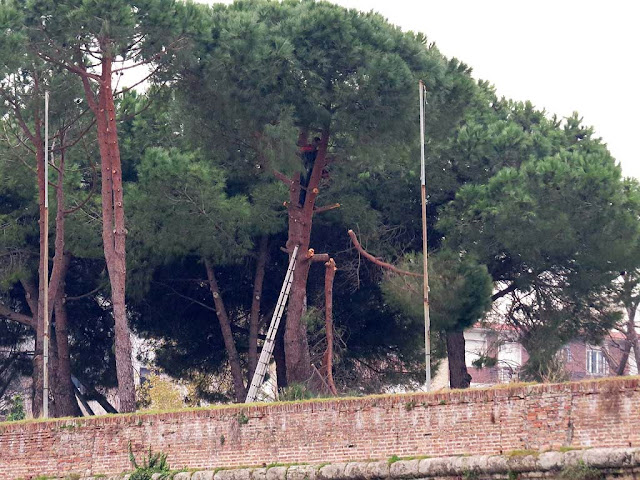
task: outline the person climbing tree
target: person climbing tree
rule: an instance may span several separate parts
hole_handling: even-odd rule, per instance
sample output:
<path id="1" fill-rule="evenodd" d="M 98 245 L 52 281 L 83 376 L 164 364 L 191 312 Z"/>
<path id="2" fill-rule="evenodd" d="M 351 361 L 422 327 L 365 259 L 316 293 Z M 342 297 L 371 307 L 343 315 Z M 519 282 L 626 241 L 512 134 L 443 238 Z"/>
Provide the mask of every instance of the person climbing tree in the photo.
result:
<path id="1" fill-rule="evenodd" d="M 300 207 L 303 207 L 306 199 L 307 188 L 309 184 L 315 161 L 318 152 L 318 148 L 321 141 L 319 137 L 315 137 L 312 143 L 300 146 L 300 155 L 303 162 L 304 169 L 300 177 L 300 187 L 301 185 L 299 203 Z"/>

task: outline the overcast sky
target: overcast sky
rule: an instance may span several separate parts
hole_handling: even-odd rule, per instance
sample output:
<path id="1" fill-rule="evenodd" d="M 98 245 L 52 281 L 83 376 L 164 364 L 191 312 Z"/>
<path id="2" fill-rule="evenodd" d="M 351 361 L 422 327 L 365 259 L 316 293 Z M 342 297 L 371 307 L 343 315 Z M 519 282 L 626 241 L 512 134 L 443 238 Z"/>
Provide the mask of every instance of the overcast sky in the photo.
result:
<path id="1" fill-rule="evenodd" d="M 473 68 L 474 77 L 489 81 L 496 86 L 498 95 L 518 100 L 530 100 L 538 107 L 564 117 L 577 110 L 604 141 L 622 166 L 624 175 L 640 177 L 640 158 L 635 147 L 640 139 L 638 120 L 640 116 L 639 54 L 640 48 L 640 3 L 636 0 L 540 0 L 533 2 L 510 0 L 332 0 L 336 4 L 365 11 L 375 10 L 403 29 L 424 32 L 447 57 L 456 57 Z"/>

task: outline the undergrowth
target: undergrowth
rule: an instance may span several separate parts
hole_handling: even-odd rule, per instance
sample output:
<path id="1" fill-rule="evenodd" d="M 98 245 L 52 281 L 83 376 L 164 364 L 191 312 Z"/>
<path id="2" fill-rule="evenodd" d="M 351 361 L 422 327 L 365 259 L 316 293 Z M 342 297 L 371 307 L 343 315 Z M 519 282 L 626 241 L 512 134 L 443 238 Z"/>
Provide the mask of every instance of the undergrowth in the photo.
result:
<path id="1" fill-rule="evenodd" d="M 152 453 L 150 446 L 147 456 L 144 457 L 142 464 L 138 463 L 132 450 L 131 444 L 129 441 L 129 458 L 134 470 L 128 480 L 151 480 L 153 474 L 160 473 L 159 480 L 162 480 L 168 478 L 170 471 L 167 461 L 167 454 L 160 452 Z"/>

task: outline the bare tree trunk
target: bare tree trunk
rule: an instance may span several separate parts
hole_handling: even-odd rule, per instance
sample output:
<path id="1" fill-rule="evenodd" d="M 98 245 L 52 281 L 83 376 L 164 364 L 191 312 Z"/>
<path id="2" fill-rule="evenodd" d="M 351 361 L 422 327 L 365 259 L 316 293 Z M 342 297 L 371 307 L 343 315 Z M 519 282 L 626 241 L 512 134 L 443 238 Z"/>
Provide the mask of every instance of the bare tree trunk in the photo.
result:
<path id="1" fill-rule="evenodd" d="M 33 321 L 32 327 L 35 333 L 35 348 L 33 362 L 33 367 L 31 391 L 32 409 L 32 415 L 35 419 L 41 415 L 42 400 L 42 353 L 43 325 L 38 322 L 38 306 L 39 302 L 38 293 L 38 288 L 30 279 L 23 277 L 20 282 L 25 292 L 25 298 L 31 312 Z"/>
<path id="2" fill-rule="evenodd" d="M 287 383 L 306 383 L 311 379 L 313 374 L 310 357 L 306 326 L 301 320 L 306 306 L 307 281 L 311 263 L 308 257 L 312 224 L 315 202 L 319 192 L 319 186 L 323 170 L 327 164 L 326 155 L 330 131 L 326 130 L 322 136 L 308 186 L 304 205 L 298 206 L 300 195 L 300 177 L 298 173 L 294 174 L 290 183 L 290 200 L 288 204 L 288 215 L 289 219 L 287 249 L 291 252 L 295 246 L 299 246 L 296 268 L 293 277 L 287 315 L 284 339 Z M 305 134 L 300 134 L 303 142 Z"/>
<path id="3" fill-rule="evenodd" d="M 260 242 L 253 289 L 252 305 L 250 314 L 249 331 L 248 362 L 248 383 L 252 378 L 257 365 L 258 357 L 258 336 L 260 317 L 260 312 L 262 293 L 266 267 L 268 256 L 268 236 L 265 235 L 261 237 Z"/>
<path id="4" fill-rule="evenodd" d="M 308 240 L 299 239 L 301 247 L 298 253 L 298 259 L 292 282 L 284 334 L 284 342 L 287 378 L 287 384 L 298 383 L 306 384 L 312 377 L 311 363 L 306 326 L 302 319 L 306 306 L 306 290 L 310 263 L 305 255 L 309 245 Z"/>
<path id="5" fill-rule="evenodd" d="M 332 313 L 333 301 L 333 287 L 336 269 L 335 259 L 331 258 L 325 265 L 326 269 L 325 274 L 325 326 L 327 345 L 323 360 L 323 369 L 327 379 L 327 384 L 332 394 L 337 395 L 337 389 L 334 382 L 332 370 L 333 352 L 333 317 Z"/>
<path id="6" fill-rule="evenodd" d="M 102 232 L 104 252 L 111 286 L 111 296 L 115 327 L 115 351 L 118 386 L 118 394 L 121 412 L 135 412 L 135 389 L 133 372 L 131 340 L 125 301 L 126 271 L 126 236 L 121 165 L 117 134 L 116 115 L 111 83 L 112 77 L 112 60 L 106 47 L 103 50 L 102 70 L 97 105 L 87 79 L 82 78 L 88 102 L 96 117 L 99 147 L 102 165 L 102 205 L 103 227 Z"/>
<path id="7" fill-rule="evenodd" d="M 49 295 L 50 315 L 55 311 L 55 349 L 57 354 L 55 375 L 51 372 L 51 378 L 57 378 L 54 391 L 55 395 L 56 412 L 54 416 L 79 416 L 81 412 L 76 401 L 71 378 L 70 356 L 68 338 L 68 324 L 66 307 L 64 301 L 65 279 L 70 263 L 70 257 L 65 251 L 65 221 L 66 217 L 65 208 L 64 178 L 65 166 L 64 129 L 59 131 L 60 150 L 59 161 L 57 166 L 58 176 L 56 187 L 56 210 L 54 251 L 53 266 L 51 275 Z"/>
<path id="8" fill-rule="evenodd" d="M 286 371 L 286 365 L 284 343 L 284 329 L 280 328 L 276 335 L 273 354 L 276 366 L 277 388 L 279 390 L 288 387 Z"/>
<path id="9" fill-rule="evenodd" d="M 242 370 L 239 357 L 232 334 L 231 326 L 215 275 L 213 267 L 209 260 L 205 259 L 204 261 L 210 288 L 216 309 L 216 313 L 220 326 L 228 356 L 231 370 L 234 388 L 235 400 L 240 403 L 245 400 L 246 391 L 243 380 Z"/>
<path id="10" fill-rule="evenodd" d="M 616 376 L 624 376 L 626 367 L 627 366 L 631 348 L 632 346 L 627 336 L 625 340 L 624 348 L 622 349 L 622 353 L 620 359 L 618 363 L 616 363 L 612 356 L 603 348 L 603 353 L 610 369 L 615 371 Z"/>
<path id="11" fill-rule="evenodd" d="M 636 329 L 635 318 L 638 306 L 637 302 L 633 302 L 627 310 L 628 315 L 627 334 L 627 342 L 629 346 L 633 348 L 637 368 L 640 369 L 640 347 L 637 333 Z"/>
<path id="12" fill-rule="evenodd" d="M 56 323 L 55 328 L 58 358 L 57 373 L 57 394 L 58 416 L 64 417 L 81 415 L 75 396 L 72 383 L 68 336 L 68 324 L 66 306 L 63 298 L 57 298 L 54 306 Z"/>
<path id="13" fill-rule="evenodd" d="M 448 356 L 450 383 L 450 387 L 460 389 L 469 388 L 472 378 L 467 370 L 465 358 L 465 345 L 464 332 L 461 330 L 446 331 L 447 354 Z"/>
<path id="14" fill-rule="evenodd" d="M 60 417 L 59 402 L 60 394 L 57 382 L 59 362 L 56 339 L 56 335 L 52 321 L 50 335 L 49 358 L 48 372 L 49 378 L 49 399 L 48 410 L 49 418 L 55 418 Z"/>
<path id="15" fill-rule="evenodd" d="M 71 371 L 70 356 L 68 336 L 68 320 L 66 306 L 64 296 L 65 284 L 64 280 L 70 261 L 69 255 L 64 255 L 62 260 L 64 264 L 62 268 L 62 280 L 59 286 L 59 294 L 56 295 L 54 307 L 55 317 L 55 331 L 58 359 L 56 376 L 57 380 L 57 414 L 62 417 L 73 416 L 81 416 L 81 411 L 75 398 L 74 387 L 71 378 Z"/>

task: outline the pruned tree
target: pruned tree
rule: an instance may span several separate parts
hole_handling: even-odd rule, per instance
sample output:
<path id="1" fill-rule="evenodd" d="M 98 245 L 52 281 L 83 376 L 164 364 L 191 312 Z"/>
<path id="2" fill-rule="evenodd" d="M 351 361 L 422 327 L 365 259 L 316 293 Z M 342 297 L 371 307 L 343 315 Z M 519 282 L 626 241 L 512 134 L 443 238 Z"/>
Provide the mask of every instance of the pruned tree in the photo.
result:
<path id="1" fill-rule="evenodd" d="M 431 92 L 433 138 L 443 134 L 456 122 L 472 88 L 466 67 L 454 61 L 447 63 L 434 46 L 427 46 L 425 37 L 401 32 L 376 14 L 364 14 L 325 3 L 293 2 L 281 4 L 259 1 L 250 1 L 212 9 L 216 25 L 211 39 L 203 41 L 208 53 L 197 58 L 197 67 L 184 73 L 186 102 L 193 108 L 202 108 L 203 91 L 208 93 L 206 102 L 225 114 L 210 119 L 198 117 L 201 133 L 203 124 L 216 132 L 221 132 L 253 150 L 249 166 L 259 165 L 261 171 L 269 172 L 289 189 L 285 200 L 288 218 L 287 252 L 299 245 L 297 267 L 294 275 L 285 328 L 286 374 L 288 382 L 305 383 L 313 377 L 306 328 L 302 320 L 306 305 L 308 275 L 314 258 L 308 253 L 313 246 L 312 235 L 314 215 L 336 207 L 328 198 L 322 205 L 315 204 L 340 163 L 381 160 L 380 149 L 388 152 L 399 149 L 411 131 L 417 110 L 415 95 L 417 80 L 423 76 Z M 288 147 L 279 157 L 269 158 L 261 149 L 266 134 L 272 125 L 279 125 L 288 138 Z M 306 165 L 296 156 L 305 153 Z"/>

